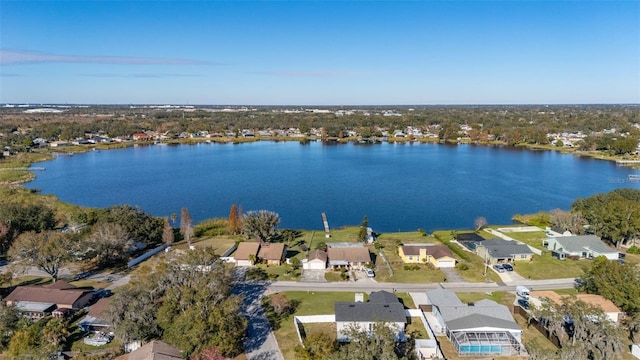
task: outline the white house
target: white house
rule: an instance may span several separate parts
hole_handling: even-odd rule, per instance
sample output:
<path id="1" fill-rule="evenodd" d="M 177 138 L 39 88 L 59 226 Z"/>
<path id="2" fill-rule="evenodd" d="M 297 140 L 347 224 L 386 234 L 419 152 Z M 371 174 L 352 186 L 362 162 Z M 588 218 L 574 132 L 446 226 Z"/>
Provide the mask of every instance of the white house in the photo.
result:
<path id="1" fill-rule="evenodd" d="M 303 260 L 303 270 L 325 270 L 327 262 L 328 257 L 326 252 L 321 250 L 314 250 L 309 253 L 308 259 Z"/>
<path id="2" fill-rule="evenodd" d="M 596 235 L 586 235 L 582 236 L 573 236 L 551 237 L 543 240 L 543 246 L 552 251 L 555 251 L 563 253 L 567 255 L 582 258 L 594 258 L 600 256 L 604 256 L 610 260 L 617 260 L 619 257 L 619 252 L 615 249 L 608 246 Z"/>
<path id="3" fill-rule="evenodd" d="M 348 334 L 349 330 L 354 328 L 360 331 L 372 332 L 374 324 L 382 322 L 391 328 L 395 334 L 396 341 L 402 341 L 406 340 L 404 332 L 406 323 L 406 317 L 404 307 L 395 295 L 386 291 L 379 291 L 370 293 L 368 302 L 335 302 L 335 317 L 337 332 L 337 339 L 341 342 L 346 342 L 350 341 Z"/>

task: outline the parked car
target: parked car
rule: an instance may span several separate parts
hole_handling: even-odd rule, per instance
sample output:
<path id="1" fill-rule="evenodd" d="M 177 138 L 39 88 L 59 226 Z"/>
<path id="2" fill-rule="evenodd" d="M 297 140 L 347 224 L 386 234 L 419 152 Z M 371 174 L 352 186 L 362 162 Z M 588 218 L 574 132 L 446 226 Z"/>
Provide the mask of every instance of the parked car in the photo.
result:
<path id="1" fill-rule="evenodd" d="M 508 264 L 502 264 L 503 268 L 507 271 L 513 271 L 514 269 L 512 265 Z"/>
<path id="2" fill-rule="evenodd" d="M 371 269 L 365 269 L 365 272 L 367 276 L 373 278 L 371 277 L 375 277 L 375 274 L 373 270 Z"/>
<path id="3" fill-rule="evenodd" d="M 504 269 L 503 265 L 497 264 L 498 265 L 494 265 L 493 267 L 496 271 L 501 273 L 505 271 L 505 267 Z"/>
<path id="4" fill-rule="evenodd" d="M 523 309 L 528 310 L 529 308 L 529 302 L 525 299 L 520 298 L 519 300 L 518 298 L 518 305 L 522 307 Z"/>

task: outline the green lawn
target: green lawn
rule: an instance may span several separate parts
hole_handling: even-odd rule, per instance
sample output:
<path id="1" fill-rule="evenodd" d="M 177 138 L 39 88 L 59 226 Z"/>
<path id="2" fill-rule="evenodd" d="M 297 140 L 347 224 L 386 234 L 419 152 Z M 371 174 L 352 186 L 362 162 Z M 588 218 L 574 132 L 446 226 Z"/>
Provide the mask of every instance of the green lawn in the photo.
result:
<path id="1" fill-rule="evenodd" d="M 546 238 L 546 233 L 539 231 L 535 232 L 516 232 L 505 234 L 508 236 L 515 239 L 527 244 L 535 248 L 542 250 L 546 250 L 542 245 L 542 239 Z"/>
<path id="2" fill-rule="evenodd" d="M 418 317 L 411 317 L 409 322 L 406 327 L 405 332 L 408 335 L 413 335 L 417 339 L 429 339 L 429 336 L 423 324 L 421 319 Z"/>
<path id="3" fill-rule="evenodd" d="M 529 262 L 515 262 L 514 267 L 516 272 L 525 278 L 536 280 L 565 278 L 578 277 L 582 275 L 584 271 L 583 268 L 590 265 L 589 260 L 578 260 L 576 261 L 568 259 L 564 260 L 560 260 L 553 258 L 548 250 L 544 250 L 542 256 L 534 255 L 533 261 Z"/>
<path id="4" fill-rule="evenodd" d="M 498 303 L 506 306 L 511 307 L 515 299 L 515 295 L 511 293 L 502 291 L 496 291 L 491 293 L 473 292 L 464 292 L 456 293 L 459 299 L 464 303 L 474 303 L 481 300 L 486 299 L 492 300 Z"/>
<path id="5" fill-rule="evenodd" d="M 280 328 L 274 331 L 279 346 L 286 360 L 292 360 L 296 358 L 294 350 L 299 343 L 293 321 L 293 317 L 297 315 L 313 315 L 334 314 L 334 304 L 337 300 L 342 302 L 354 301 L 354 293 L 344 292 L 318 292 L 308 291 L 306 292 L 286 292 L 284 293 L 290 301 L 297 301 L 299 305 L 293 314 L 285 317 L 280 320 Z"/>

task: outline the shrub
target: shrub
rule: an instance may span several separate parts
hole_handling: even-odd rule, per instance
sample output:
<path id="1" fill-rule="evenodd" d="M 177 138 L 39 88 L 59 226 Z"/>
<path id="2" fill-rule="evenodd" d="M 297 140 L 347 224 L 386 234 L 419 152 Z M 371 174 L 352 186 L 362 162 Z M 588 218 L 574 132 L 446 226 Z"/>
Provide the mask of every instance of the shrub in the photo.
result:
<path id="1" fill-rule="evenodd" d="M 411 271 L 415 271 L 420 269 L 420 266 L 416 265 L 405 265 L 404 268 L 404 270 Z"/>
<path id="2" fill-rule="evenodd" d="M 636 247 L 638 246 L 632 245 L 627 251 L 627 253 L 632 254 L 640 254 L 640 248 Z"/>
<path id="3" fill-rule="evenodd" d="M 464 263 L 458 263 L 456 266 L 459 270 L 464 271 L 468 270 L 469 268 L 468 264 Z"/>

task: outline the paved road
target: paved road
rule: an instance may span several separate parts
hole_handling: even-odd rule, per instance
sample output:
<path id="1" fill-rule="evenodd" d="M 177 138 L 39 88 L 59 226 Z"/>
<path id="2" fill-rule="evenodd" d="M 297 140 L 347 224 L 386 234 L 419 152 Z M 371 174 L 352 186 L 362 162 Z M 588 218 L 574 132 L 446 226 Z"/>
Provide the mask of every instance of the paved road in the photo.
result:
<path id="1" fill-rule="evenodd" d="M 248 320 L 247 336 L 244 342 L 245 353 L 248 360 L 284 360 L 273 332 L 261 306 L 261 300 L 267 290 L 266 283 L 242 283 L 235 286 L 234 293 L 244 296 L 244 307 L 243 314 Z"/>

